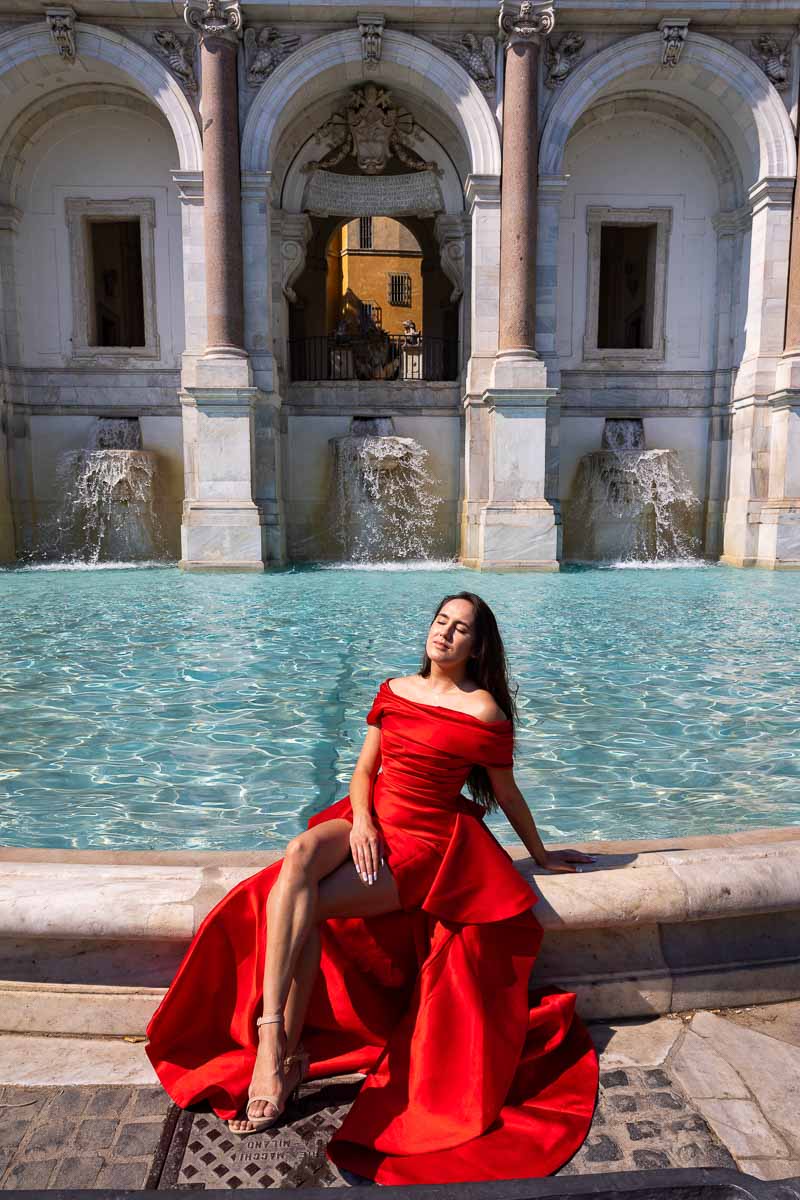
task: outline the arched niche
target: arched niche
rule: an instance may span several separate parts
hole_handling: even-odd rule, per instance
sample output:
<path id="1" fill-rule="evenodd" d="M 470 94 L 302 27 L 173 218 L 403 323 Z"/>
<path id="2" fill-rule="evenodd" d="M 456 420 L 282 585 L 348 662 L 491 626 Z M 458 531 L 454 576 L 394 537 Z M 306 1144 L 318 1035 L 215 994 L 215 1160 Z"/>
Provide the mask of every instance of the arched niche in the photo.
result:
<path id="1" fill-rule="evenodd" d="M 660 68 L 662 33 L 655 31 L 620 41 L 587 59 L 565 82 L 551 108 L 542 133 L 539 162 L 542 175 L 561 174 L 565 144 L 579 118 L 597 101 L 635 88 L 685 101 L 706 115 L 706 123 L 716 126 L 734 149 L 746 189 L 764 177 L 794 177 L 796 165 L 795 141 L 789 117 L 780 96 L 759 67 L 734 47 L 708 35 L 690 32 L 676 68 Z"/>
<path id="2" fill-rule="evenodd" d="M 422 40 L 405 33 L 386 31 L 383 36 L 380 66 L 369 78 L 408 99 L 419 111 L 420 124 L 428 126 L 421 114 L 440 114 L 457 132 L 463 162 L 456 164 L 462 174 L 499 176 L 501 164 L 500 140 L 495 118 L 482 93 L 463 68 L 447 55 Z M 316 103 L 368 79 L 363 69 L 361 38 L 357 30 L 330 34 L 293 53 L 278 67 L 260 89 L 248 113 L 242 137 L 242 172 L 275 172 L 278 145 L 287 130 Z"/>
<path id="3" fill-rule="evenodd" d="M 202 171 L 202 142 L 197 116 L 177 81 L 164 64 L 141 47 L 116 31 L 79 21 L 75 25 L 77 58 L 90 71 L 92 81 L 132 87 L 159 109 L 170 125 L 176 144 L 178 167 L 184 171 Z M 38 23 L 23 26 L 0 36 L 0 94 L 7 117 L 7 128 L 28 105 L 42 97 L 42 92 L 51 92 L 74 83 L 73 69 L 60 59 L 45 20 Z"/>

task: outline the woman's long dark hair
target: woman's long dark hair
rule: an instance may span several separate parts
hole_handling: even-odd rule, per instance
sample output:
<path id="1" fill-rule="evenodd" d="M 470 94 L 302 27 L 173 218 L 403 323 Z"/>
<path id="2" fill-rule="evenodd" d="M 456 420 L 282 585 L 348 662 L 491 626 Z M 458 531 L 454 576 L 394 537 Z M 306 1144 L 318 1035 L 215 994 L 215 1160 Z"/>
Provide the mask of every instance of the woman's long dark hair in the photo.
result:
<path id="1" fill-rule="evenodd" d="M 491 609 L 481 597 L 474 593 L 463 591 L 444 597 L 438 604 L 431 622 L 432 625 L 442 608 L 449 602 L 456 599 L 469 601 L 473 605 L 475 616 L 473 627 L 474 641 L 472 654 L 466 664 L 466 676 L 490 693 L 499 707 L 511 721 L 513 729 L 518 718 L 515 700 L 518 687 L 514 687 L 513 696 L 509 684 L 505 649 L 495 617 Z M 498 806 L 486 768 L 476 765 L 471 770 L 466 783 L 474 801 L 487 811 L 497 810 Z M 419 675 L 428 678 L 431 670 L 431 660 L 424 650 Z"/>

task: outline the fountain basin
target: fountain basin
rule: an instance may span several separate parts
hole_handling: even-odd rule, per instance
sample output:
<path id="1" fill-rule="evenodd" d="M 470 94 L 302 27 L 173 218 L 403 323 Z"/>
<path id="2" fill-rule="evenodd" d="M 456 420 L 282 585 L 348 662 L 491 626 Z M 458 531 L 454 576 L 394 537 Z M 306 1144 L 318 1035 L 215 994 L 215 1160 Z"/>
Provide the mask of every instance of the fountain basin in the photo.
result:
<path id="1" fill-rule="evenodd" d="M 513 854 L 519 869 L 542 896 L 535 912 L 547 932 L 531 983 L 538 987 L 554 985 L 576 991 L 583 1017 L 609 1019 L 800 998 L 800 829 L 792 827 L 704 838 L 582 844 L 600 858 L 592 869 L 579 875 L 551 875 L 533 868 L 521 849 Z M 3 850 L 0 895 L 1 1020 L 8 1031 L 117 1034 L 141 1032 L 203 917 L 232 885 L 278 858 L 272 853 L 133 853 Z"/>

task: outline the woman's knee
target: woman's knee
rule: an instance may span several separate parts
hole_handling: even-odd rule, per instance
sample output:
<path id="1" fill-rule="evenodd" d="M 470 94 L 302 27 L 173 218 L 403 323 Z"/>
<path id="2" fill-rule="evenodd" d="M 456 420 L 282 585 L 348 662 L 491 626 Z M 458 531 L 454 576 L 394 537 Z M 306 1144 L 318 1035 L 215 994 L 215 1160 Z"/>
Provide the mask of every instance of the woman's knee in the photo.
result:
<path id="1" fill-rule="evenodd" d="M 281 874 L 290 877 L 305 879 L 315 879 L 315 865 L 317 857 L 317 849 L 314 839 L 303 833 L 290 841 L 286 847 Z"/>

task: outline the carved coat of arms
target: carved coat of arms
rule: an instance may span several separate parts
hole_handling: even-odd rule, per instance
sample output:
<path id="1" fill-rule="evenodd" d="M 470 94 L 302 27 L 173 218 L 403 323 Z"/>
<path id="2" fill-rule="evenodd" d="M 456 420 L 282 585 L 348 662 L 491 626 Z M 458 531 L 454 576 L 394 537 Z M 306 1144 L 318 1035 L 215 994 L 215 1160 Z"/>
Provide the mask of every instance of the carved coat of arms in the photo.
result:
<path id="1" fill-rule="evenodd" d="M 412 149 L 410 143 L 421 135 L 411 114 L 395 106 L 388 91 L 374 84 L 368 84 L 352 91 L 345 108 L 335 113 L 319 130 L 316 136 L 318 140 L 332 142 L 332 147 L 324 157 L 307 165 L 306 171 L 328 170 L 336 166 L 349 156 L 354 156 L 361 171 L 368 175 L 376 175 L 383 172 L 391 158 L 395 157 L 413 171 L 433 170 L 439 172 L 434 163 L 426 162 Z"/>

